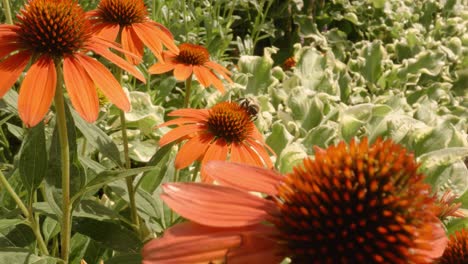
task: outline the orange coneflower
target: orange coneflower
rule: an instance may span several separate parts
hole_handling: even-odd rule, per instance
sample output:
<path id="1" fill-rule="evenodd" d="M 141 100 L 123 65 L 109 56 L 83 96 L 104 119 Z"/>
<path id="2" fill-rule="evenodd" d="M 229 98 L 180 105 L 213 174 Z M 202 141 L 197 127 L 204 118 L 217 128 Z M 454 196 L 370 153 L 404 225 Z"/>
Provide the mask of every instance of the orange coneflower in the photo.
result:
<path id="1" fill-rule="evenodd" d="M 164 184 L 162 198 L 171 208 L 182 216 L 192 221 L 170 228 L 162 238 L 153 240 L 145 245 L 142 252 L 144 264 L 163 263 L 200 263 L 223 260 L 229 263 L 280 263 L 286 256 L 294 263 L 430 263 L 441 256 L 448 241 L 442 224 L 436 215 L 436 206 L 422 175 L 417 172 L 418 167 L 412 155 L 407 153 L 405 149 L 389 140 L 377 142 L 369 146 L 366 138 L 361 143 L 351 142 L 348 147 L 343 143 L 316 152 L 314 160 L 306 158 L 301 166 L 295 168 L 292 173 L 282 176 L 271 170 L 233 163 L 214 161 L 206 164 L 206 173 L 222 185 L 212 185 L 200 183 L 180 183 Z M 252 192 L 266 194 L 263 199 Z"/>
<path id="2" fill-rule="evenodd" d="M 201 160 L 202 166 L 202 181 L 210 181 L 203 172 L 203 166 L 207 161 L 214 160 L 225 160 L 228 156 L 231 161 L 269 167 L 273 166 L 268 153 L 265 148 L 269 149 L 253 122 L 252 117 L 247 110 L 235 102 L 222 102 L 217 104 L 210 109 L 182 109 L 171 112 L 168 116 L 178 116 L 179 118 L 163 123 L 159 127 L 174 125 L 180 126 L 165 134 L 158 143 L 162 146 L 177 140 L 188 140 L 181 148 L 175 159 L 175 164 L 176 168 L 181 169 L 188 166 L 196 160 Z"/>
<path id="3" fill-rule="evenodd" d="M 144 82 L 144 76 L 130 64 L 110 51 L 109 48 L 120 50 L 114 43 L 96 37 L 91 34 L 89 21 L 85 19 L 85 13 L 75 0 L 32 0 L 27 3 L 17 17 L 19 21 L 14 25 L 0 25 L 0 90 L 0 98 L 11 88 L 30 61 L 32 63 L 21 85 L 18 102 L 18 108 L 20 117 L 27 126 L 33 126 L 40 122 L 50 107 L 56 89 L 57 77 L 56 68 L 60 68 L 63 60 L 63 75 L 68 94 L 73 105 L 82 117 L 89 122 L 95 121 L 98 115 L 99 109 L 98 97 L 95 89 L 96 85 L 116 106 L 126 111 L 130 110 L 130 103 L 121 86 L 105 66 L 87 55 L 87 51 L 91 50 L 131 73 Z"/>
<path id="4" fill-rule="evenodd" d="M 435 263 L 440 264 L 463 264 L 468 263 L 468 230 L 462 229 L 457 231 L 451 235 L 447 246 L 441 258 Z"/>
<path id="5" fill-rule="evenodd" d="M 147 10 L 143 0 L 101 0 L 96 10 L 90 11 L 86 15 L 92 19 L 95 33 L 111 41 L 115 41 L 120 31 L 121 43 L 124 49 L 136 54 L 137 58 L 126 55 L 127 60 L 135 64 L 140 63 L 143 55 L 143 49 L 145 44 L 159 60 L 162 60 L 161 53 L 164 45 L 173 52 L 178 52 L 178 48 L 174 43 L 173 37 L 169 30 L 162 25 L 149 19 Z"/>
<path id="6" fill-rule="evenodd" d="M 178 81 L 186 80 L 191 77 L 193 73 L 199 82 L 203 87 L 207 87 L 213 84 L 215 88 L 222 92 L 226 91 L 223 84 L 216 73 L 224 77 L 227 81 L 232 82 L 230 77 L 231 73 L 223 66 L 210 60 L 210 56 L 208 50 L 203 46 L 186 43 L 184 43 L 179 46 L 179 52 L 163 51 L 163 56 L 164 60 L 158 62 L 149 68 L 148 72 L 154 74 L 159 74 L 174 70 L 174 76 Z"/>

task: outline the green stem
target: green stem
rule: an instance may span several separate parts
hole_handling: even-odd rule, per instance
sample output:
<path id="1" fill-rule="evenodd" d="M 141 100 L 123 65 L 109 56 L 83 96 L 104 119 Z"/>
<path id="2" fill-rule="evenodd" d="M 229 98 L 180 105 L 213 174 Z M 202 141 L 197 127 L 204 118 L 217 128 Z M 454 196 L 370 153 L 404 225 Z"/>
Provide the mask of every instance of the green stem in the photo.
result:
<path id="1" fill-rule="evenodd" d="M 70 189 L 70 158 L 67 125 L 66 126 L 65 106 L 62 85 L 63 87 L 63 75 L 61 63 L 56 63 L 57 77 L 57 83 L 55 97 L 54 99 L 56 111 L 56 121 L 58 129 L 59 139 L 60 144 L 61 164 L 62 190 L 62 209 L 61 238 L 61 258 L 68 264 L 71 232 L 71 216 Z"/>
<path id="2" fill-rule="evenodd" d="M 11 196 L 18 206 L 24 215 L 28 220 L 28 223 L 32 230 L 35 236 L 38 243 L 39 247 L 40 250 L 43 255 L 49 255 L 49 253 L 46 245 L 43 239 L 38 223 L 35 219 L 33 214 L 29 211 L 25 205 L 21 200 L 9 183 L 2 172 L 0 170 L 0 182 L 1 184 L 7 191 Z"/>
<path id="3" fill-rule="evenodd" d="M 129 199 L 130 204 L 131 218 L 136 231 L 140 233 L 139 219 L 137 209 L 135 195 L 135 189 L 133 185 L 134 176 L 129 176 L 131 177 L 126 178 L 126 182 Z M 120 109 L 120 116 L 122 137 L 124 152 L 125 163 L 124 165 L 126 169 L 131 169 L 131 163 L 129 155 L 128 137 L 127 133 L 125 113 Z M 119 83 L 122 84 L 122 69 L 119 67 L 115 67 L 115 71 L 116 77 Z M 121 33 L 122 29 L 120 29 L 117 38 L 118 43 L 121 43 Z"/>
<path id="4" fill-rule="evenodd" d="M 4 12 L 5 12 L 6 22 L 9 24 L 13 24 L 13 20 L 12 18 L 10 5 L 9 0 L 3 0 Z"/>
<path id="5" fill-rule="evenodd" d="M 135 190 L 133 185 L 134 177 L 132 176 L 127 178 L 126 179 L 126 183 L 128 191 L 129 198 L 130 204 L 131 216 L 132 222 L 138 232 L 140 229 L 138 215 L 136 202 L 135 195 Z M 125 164 L 126 169 L 131 169 L 131 164 L 129 156 L 128 137 L 127 135 L 125 115 L 123 111 L 120 111 L 121 130 L 124 150 Z"/>
<path id="6" fill-rule="evenodd" d="M 185 86 L 186 90 L 184 104 L 184 108 L 189 108 L 190 106 L 190 101 L 192 82 L 192 77 L 193 73 L 186 79 L 185 84 Z"/>

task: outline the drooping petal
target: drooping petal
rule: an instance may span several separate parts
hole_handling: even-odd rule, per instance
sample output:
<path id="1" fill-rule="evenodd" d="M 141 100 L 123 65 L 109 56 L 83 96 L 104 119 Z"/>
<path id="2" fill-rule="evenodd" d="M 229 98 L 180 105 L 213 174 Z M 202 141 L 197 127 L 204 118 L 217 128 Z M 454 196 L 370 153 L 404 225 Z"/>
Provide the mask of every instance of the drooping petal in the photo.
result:
<path id="1" fill-rule="evenodd" d="M 160 46 L 161 42 L 171 51 L 175 53 L 180 52 L 172 37 L 172 35 L 168 35 L 165 31 L 167 30 L 161 30 L 160 26 L 152 22 L 147 23 L 140 23 L 134 24 L 139 30 L 135 30 L 145 44 L 152 50 L 151 44 L 152 46 L 156 39 Z M 148 37 L 151 41 L 145 41 L 142 36 L 143 34 L 146 40 Z M 161 48 L 162 51 L 162 45 Z"/>
<path id="2" fill-rule="evenodd" d="M 109 23 L 103 22 L 99 22 L 101 23 L 98 23 L 93 26 L 93 30 L 96 32 L 95 34 L 100 37 L 109 41 L 115 41 L 117 37 L 120 27 L 118 24 Z"/>
<path id="3" fill-rule="evenodd" d="M 228 187 L 209 184 L 189 183 L 172 183 L 163 185 L 164 194 L 160 196 L 168 205 L 172 209 L 183 217 L 200 224 L 215 227 L 239 227 L 248 226 L 260 223 L 266 220 L 269 216 L 268 212 L 276 212 L 276 205 L 272 201 L 260 198 L 244 191 Z"/>
<path id="4" fill-rule="evenodd" d="M 201 134 L 194 137 L 190 139 L 182 146 L 177 154 L 175 161 L 175 167 L 178 169 L 182 169 L 190 165 L 196 160 L 200 159 L 204 154 L 206 150 L 213 138 L 213 136 L 208 134 Z"/>
<path id="5" fill-rule="evenodd" d="M 0 62 L 0 98 L 4 96 L 7 91 L 12 87 L 23 71 L 26 67 L 32 55 L 28 52 L 21 52 L 16 54 L 15 54 Z"/>
<path id="6" fill-rule="evenodd" d="M 87 56 L 80 54 L 75 54 L 75 57 L 83 67 L 99 89 L 101 90 L 108 99 L 118 107 L 124 111 L 129 111 L 131 106 L 128 98 L 119 83 L 114 77 L 108 69 L 104 67 L 101 63 Z"/>
<path id="7" fill-rule="evenodd" d="M 256 235 L 243 235 L 242 243 L 240 247 L 234 248 L 229 251 L 226 260 L 227 263 L 232 264 L 255 263 L 281 263 L 284 259 L 286 254 L 286 250 L 282 246 L 276 239 L 274 239 L 276 231 L 275 227 L 268 226 L 264 226 L 265 231 L 262 232 L 262 236 Z"/>
<path id="8" fill-rule="evenodd" d="M 207 120 L 207 119 L 209 116 L 209 110 L 205 109 L 193 109 L 189 108 L 187 109 L 181 109 L 175 110 L 168 114 L 168 116 L 174 116 L 189 117 L 198 118 L 201 120 Z"/>
<path id="9" fill-rule="evenodd" d="M 208 87 L 211 83 L 211 79 L 207 69 L 201 66 L 193 66 L 193 72 L 195 75 L 197 79 L 203 87 Z"/>
<path id="10" fill-rule="evenodd" d="M 14 51 L 18 50 L 20 48 L 17 43 L 11 42 L 0 42 L 0 60 L 4 57 L 5 57 Z"/>
<path id="11" fill-rule="evenodd" d="M 143 56 L 144 45 L 143 44 L 137 35 L 132 28 L 133 27 L 124 27 L 122 31 L 121 38 L 122 46 L 124 49 L 129 51 L 141 59 L 137 59 L 132 56 L 125 54 L 126 59 L 132 63 L 132 64 L 136 65 L 140 63 Z"/>
<path id="12" fill-rule="evenodd" d="M 265 147 L 263 147 L 267 144 L 261 144 L 254 140 L 250 139 L 249 139 L 247 140 L 246 140 L 252 147 L 254 150 L 261 158 L 267 168 L 272 168 L 273 166 L 273 164 L 269 155 L 265 149 Z"/>
<path id="13" fill-rule="evenodd" d="M 264 166 L 264 164 L 262 160 L 259 156 L 252 148 L 252 147 L 246 144 L 241 144 L 241 154 L 242 152 L 245 156 L 244 158 L 246 159 L 247 163 L 248 164 L 256 166 L 260 166 L 260 167 Z"/>
<path id="14" fill-rule="evenodd" d="M 208 161 L 217 160 L 226 160 L 227 158 L 229 147 L 225 140 L 221 138 L 219 138 L 212 142 L 209 146 L 206 151 L 201 163 L 201 176 L 202 182 L 211 182 L 213 181 L 210 177 L 209 178 L 205 172 L 205 165 Z"/>
<path id="15" fill-rule="evenodd" d="M 159 144 L 161 147 L 167 144 L 185 137 L 191 134 L 196 133 L 201 131 L 201 128 L 199 124 L 189 124 L 191 125 L 186 125 L 178 127 L 173 129 L 167 133 L 160 139 Z"/>
<path id="16" fill-rule="evenodd" d="M 174 225 L 166 231 L 163 237 L 146 243 L 142 251 L 143 264 L 196 263 L 206 263 L 210 261 L 214 261 L 220 259 L 224 259 L 227 253 L 228 249 L 238 247 L 241 243 L 241 235 L 243 230 L 238 228 L 222 229 L 203 226 L 189 222 Z"/>
<path id="17" fill-rule="evenodd" d="M 142 73 L 137 70 L 134 66 L 119 56 L 115 54 L 108 49 L 110 47 L 119 51 L 127 55 L 136 56 L 129 52 L 119 48 L 111 42 L 101 39 L 97 37 L 93 37 L 88 43 L 87 48 L 102 56 L 116 65 L 121 68 L 125 70 L 144 83 L 147 83 Z"/>
<path id="18" fill-rule="evenodd" d="M 277 187 L 283 179 L 283 176 L 276 172 L 270 169 L 238 163 L 223 161 L 209 161 L 205 166 L 205 173 L 222 185 L 230 186 L 247 191 L 251 191 L 258 192 L 270 195 L 277 195 Z"/>
<path id="19" fill-rule="evenodd" d="M 224 67 L 215 62 L 211 61 L 209 61 L 204 64 L 204 65 L 212 69 L 219 74 L 223 76 L 224 79 L 231 83 L 233 82 L 229 75 L 231 75 L 231 72 Z"/>
<path id="20" fill-rule="evenodd" d="M 148 72 L 151 74 L 161 74 L 172 70 L 175 68 L 176 64 L 171 63 L 167 63 L 157 62 L 148 69 Z"/>
<path id="21" fill-rule="evenodd" d="M 38 124 L 43 118 L 49 109 L 55 93 L 57 78 L 54 60 L 47 56 L 42 56 L 30 67 L 22 83 L 19 94 L 18 101 L 18 111 L 21 118 L 27 127 L 32 127 Z"/>
<path id="22" fill-rule="evenodd" d="M 177 46 L 174 42 L 174 37 L 171 32 L 171 31 L 166 28 L 166 27 L 159 23 L 149 20 L 146 24 L 150 23 L 150 26 L 154 26 L 156 27 L 166 34 L 168 38 L 164 38 L 163 42 L 170 51 L 174 53 L 179 53 L 179 50 Z"/>
<path id="23" fill-rule="evenodd" d="M 273 255 L 277 254 L 282 255 L 278 244 L 271 238 L 275 236 L 276 230 L 272 227 L 261 224 L 248 227 L 236 228 L 216 228 L 195 224 L 197 223 L 186 222 L 174 226 L 167 230 L 162 238 L 152 240 L 145 245 L 142 251 L 143 260 L 143 264 L 178 263 L 207 263 L 211 261 L 215 263 L 227 259 L 229 263 L 280 263 L 278 262 L 239 262 L 243 259 L 250 259 L 259 253 L 264 255 L 264 260 L 269 260 L 273 257 L 268 255 L 267 250 Z"/>
<path id="24" fill-rule="evenodd" d="M 157 128 L 174 125 L 178 125 L 191 124 L 200 123 L 200 120 L 196 118 L 184 117 L 180 117 L 163 123 L 157 126 Z"/>
<path id="25" fill-rule="evenodd" d="M 222 93 L 224 94 L 225 92 L 224 84 L 222 82 L 213 72 L 209 71 L 208 72 L 211 76 L 211 80 L 214 87 Z"/>
<path id="26" fill-rule="evenodd" d="M 192 72 L 192 65 L 178 64 L 176 64 L 174 70 L 174 76 L 177 80 L 182 81 L 186 80 L 187 79 L 191 76 Z"/>
<path id="27" fill-rule="evenodd" d="M 74 107 L 83 119 L 84 119 L 88 122 L 93 122 L 97 119 L 99 111 L 99 102 L 95 86 L 93 81 L 78 60 L 71 56 L 69 56 L 64 58 L 63 63 L 63 70 L 65 85 L 72 103 Z"/>
<path id="28" fill-rule="evenodd" d="M 155 27 L 154 28 L 150 26 L 150 27 L 145 26 L 145 23 L 136 23 L 132 25 L 133 29 L 140 39 L 151 51 L 156 57 L 159 61 L 163 61 L 162 54 L 163 46 L 160 39 L 159 40 L 159 35 L 166 35 L 162 31 Z"/>

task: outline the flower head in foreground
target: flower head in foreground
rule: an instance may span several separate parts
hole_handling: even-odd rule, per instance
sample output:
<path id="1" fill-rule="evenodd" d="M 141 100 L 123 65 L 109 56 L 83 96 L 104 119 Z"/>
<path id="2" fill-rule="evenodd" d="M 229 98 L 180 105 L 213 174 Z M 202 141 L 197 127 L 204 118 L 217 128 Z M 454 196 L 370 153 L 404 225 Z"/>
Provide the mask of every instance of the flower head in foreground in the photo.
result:
<path id="1" fill-rule="evenodd" d="M 442 256 L 436 263 L 441 264 L 461 264 L 468 263 L 468 230 L 463 229 L 457 231 L 451 235 L 447 246 Z"/>
<path id="2" fill-rule="evenodd" d="M 361 143 L 351 142 L 348 147 L 343 143 L 324 150 L 317 150 L 314 160 L 306 159 L 288 175 L 282 176 L 270 170 L 233 163 L 214 161 L 207 164 L 205 171 L 221 185 L 186 183 L 165 184 L 162 199 L 175 211 L 191 221 L 171 227 L 162 238 L 147 243 L 142 251 L 144 264 L 161 263 L 204 263 L 211 261 L 223 260 L 229 263 L 280 263 L 284 257 L 289 257 L 293 263 L 430 263 L 441 256 L 448 240 L 437 214 L 434 199 L 429 193 L 429 186 L 423 182 L 423 176 L 417 173 L 417 166 L 412 155 L 408 154 L 405 149 L 389 140 L 377 142 L 370 146 L 364 139 Z M 251 192 L 262 192 L 266 198 L 259 197 Z"/>
<path id="3" fill-rule="evenodd" d="M 109 51 L 109 48 L 121 50 L 113 43 L 91 35 L 89 20 L 85 20 L 85 14 L 81 7 L 74 0 L 30 0 L 25 6 L 17 17 L 19 21 L 14 25 L 0 25 L 0 90 L 1 98 L 15 83 L 30 61 L 32 63 L 21 85 L 18 102 L 18 108 L 20 117 L 27 126 L 33 126 L 40 122 L 48 110 L 54 97 L 59 71 L 63 62 L 63 78 L 71 101 L 74 107 L 85 120 L 92 122 L 96 120 L 99 110 L 99 103 L 95 88 L 96 86 L 117 106 L 127 112 L 130 108 L 130 103 L 121 86 L 106 67 L 85 53 L 91 50 L 131 73 L 139 79 L 145 81 L 144 76 L 130 64 L 115 54 Z"/>
<path id="4" fill-rule="evenodd" d="M 197 45 L 186 43 L 179 45 L 179 52 L 167 51 L 163 51 L 163 61 L 159 61 L 148 69 L 148 72 L 152 74 L 159 74 L 174 70 L 174 77 L 180 81 L 185 80 L 192 77 L 192 72 L 203 87 L 207 87 L 213 84 L 215 88 L 221 92 L 225 91 L 223 83 L 216 74 L 220 75 L 229 82 L 233 82 L 230 77 L 231 73 L 223 66 L 210 60 L 210 56 L 208 50 L 204 47 Z"/>
<path id="5" fill-rule="evenodd" d="M 207 161 L 214 160 L 225 160 L 229 157 L 230 161 L 249 164 L 271 168 L 273 166 L 266 148 L 270 149 L 263 140 L 262 136 L 255 126 L 248 111 L 235 102 L 222 102 L 217 104 L 208 110 L 204 109 L 182 109 L 171 112 L 168 116 L 175 116 L 180 117 L 164 123 L 158 127 L 174 125 L 179 125 L 163 136 L 160 140 L 159 144 L 163 146 L 171 142 L 179 140 L 188 140 L 181 148 L 176 157 L 175 162 L 176 168 L 181 169 L 187 167 L 196 160 L 201 160 L 202 166 L 202 181 L 211 181 L 206 176 L 203 168 Z"/>
<path id="6" fill-rule="evenodd" d="M 147 9 L 143 0 L 101 0 L 96 10 L 88 12 L 87 16 L 92 19 L 94 31 L 100 36 L 112 41 L 116 40 L 117 36 L 121 33 L 121 43 L 124 49 L 136 54 L 137 58 L 126 55 L 127 60 L 135 64 L 140 63 L 143 56 L 144 46 L 147 46 L 159 60 L 163 60 L 161 56 L 163 45 L 173 52 L 178 52 L 178 48 L 174 43 L 173 37 L 169 30 L 162 25 L 149 19 Z"/>

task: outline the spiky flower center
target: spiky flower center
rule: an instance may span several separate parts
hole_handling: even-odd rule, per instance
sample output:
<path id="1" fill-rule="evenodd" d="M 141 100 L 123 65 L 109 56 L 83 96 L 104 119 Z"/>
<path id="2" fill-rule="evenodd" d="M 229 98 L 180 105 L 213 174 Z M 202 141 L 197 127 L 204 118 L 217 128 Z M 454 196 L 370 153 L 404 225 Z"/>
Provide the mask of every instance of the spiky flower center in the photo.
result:
<path id="1" fill-rule="evenodd" d="M 426 229 L 431 230 L 432 226 L 428 224 L 434 217 L 432 199 L 428 194 L 428 186 L 422 182 L 422 176 L 416 172 L 417 166 L 412 156 L 406 153 L 404 149 L 390 141 L 379 142 L 368 148 L 366 139 L 359 144 L 352 142 L 348 148 L 344 143 L 316 154 L 314 161 L 306 159 L 302 167 L 295 168 L 293 173 L 289 174 L 279 189 L 279 199 L 278 203 L 282 217 L 275 224 L 281 232 L 282 240 L 286 241 L 291 252 L 293 263 L 413 263 L 411 250 L 419 247 L 413 242 L 417 238 L 423 238 Z"/>
<path id="2" fill-rule="evenodd" d="M 209 61 L 209 53 L 207 49 L 201 46 L 193 44 L 188 43 L 184 43 L 178 46 L 180 51 L 177 57 L 176 58 L 177 62 L 189 65 L 202 65 L 207 62 Z"/>
<path id="3" fill-rule="evenodd" d="M 33 0 L 28 2 L 22 10 L 20 15 L 18 15 L 18 20 L 17 24 L 20 28 L 17 32 L 24 48 L 39 53 L 45 53 L 55 57 L 59 57 L 73 53 L 83 47 L 85 42 L 90 38 L 89 23 L 85 18 L 84 10 L 74 1 L 70 0 Z"/>
<path id="4" fill-rule="evenodd" d="M 438 260 L 437 264 L 447 264 L 464 263 L 468 263 L 468 230 L 464 229 L 457 231 L 451 235 L 445 251 L 444 252 L 442 257 Z"/>
<path id="5" fill-rule="evenodd" d="M 240 142 L 247 138 L 253 127 L 254 126 L 247 111 L 243 108 L 237 103 L 233 102 L 223 102 L 217 104 L 210 109 L 207 124 L 209 131 L 217 137 L 222 138 L 228 142 Z"/>
<path id="6" fill-rule="evenodd" d="M 104 21 L 112 23 L 116 23 L 122 26 L 127 26 L 136 23 L 140 23 L 145 21 L 148 13 L 143 0 L 101 0 L 98 7 L 98 11 L 100 16 Z"/>

